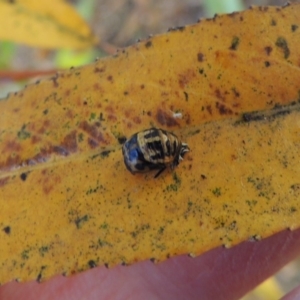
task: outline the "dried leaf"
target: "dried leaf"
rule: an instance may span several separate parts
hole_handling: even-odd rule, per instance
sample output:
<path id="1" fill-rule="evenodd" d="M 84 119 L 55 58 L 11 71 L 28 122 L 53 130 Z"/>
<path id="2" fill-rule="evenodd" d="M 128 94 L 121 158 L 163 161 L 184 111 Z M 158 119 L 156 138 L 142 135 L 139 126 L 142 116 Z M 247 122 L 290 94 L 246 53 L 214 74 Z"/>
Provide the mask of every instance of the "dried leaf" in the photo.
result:
<path id="1" fill-rule="evenodd" d="M 61 0 L 46 0 L 42 1 L 36 0 L 26 0 L 14 1 L 0 0 L 0 28 L 0 39 L 12 41 L 38 47 L 49 48 L 64 48 L 81 49 L 90 47 L 98 43 L 98 39 L 93 35 L 89 27 L 86 23 L 77 13 L 72 6 Z"/>
<path id="2" fill-rule="evenodd" d="M 257 7 L 244 12 L 220 16 L 149 39 L 126 49 L 114 57 L 106 58 L 88 66 L 61 73 L 56 77 L 30 86 L 0 102 L 1 117 L 0 122 L 0 212 L 1 244 L 0 260 L 1 268 L 0 281 L 37 279 L 41 280 L 58 273 L 68 274 L 99 265 L 129 264 L 140 260 L 152 258 L 158 261 L 177 254 L 188 253 L 196 255 L 220 245 L 230 246 L 251 238 L 263 238 L 287 228 L 296 229 L 300 224 L 300 176 L 299 147 L 300 72 L 299 3 L 285 7 Z M 124 167 L 121 146 L 126 137 L 152 126 L 164 128 L 175 133 L 190 146 L 191 150 L 173 173 L 169 170 L 155 180 L 152 173 L 132 175 Z"/>

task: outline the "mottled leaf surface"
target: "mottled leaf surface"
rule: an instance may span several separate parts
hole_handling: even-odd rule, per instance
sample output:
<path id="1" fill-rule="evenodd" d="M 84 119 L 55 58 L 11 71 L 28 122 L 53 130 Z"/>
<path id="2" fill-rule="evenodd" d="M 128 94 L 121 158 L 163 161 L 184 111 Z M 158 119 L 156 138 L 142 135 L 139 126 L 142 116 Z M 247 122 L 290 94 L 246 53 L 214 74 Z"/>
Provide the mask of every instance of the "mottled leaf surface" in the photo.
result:
<path id="1" fill-rule="evenodd" d="M 93 64 L 61 73 L 54 78 L 32 85 L 0 102 L 0 233 L 1 237 L 0 260 L 0 281 L 37 279 L 41 280 L 58 273 L 68 274 L 99 265 L 127 264 L 150 258 L 160 261 L 177 254 L 189 253 L 195 256 L 220 245 L 230 246 L 251 238 L 264 238 L 287 228 L 296 229 L 300 224 L 300 135 L 299 131 L 300 49 L 300 5 L 296 4 L 285 7 L 256 7 L 244 12 L 220 16 L 149 39 L 125 49 L 116 56 L 97 61 Z M 131 175 L 124 166 L 121 145 L 131 134 L 153 126 L 163 128 L 175 133 L 190 146 L 191 150 L 175 171 L 168 170 L 155 180 L 154 173 Z"/>

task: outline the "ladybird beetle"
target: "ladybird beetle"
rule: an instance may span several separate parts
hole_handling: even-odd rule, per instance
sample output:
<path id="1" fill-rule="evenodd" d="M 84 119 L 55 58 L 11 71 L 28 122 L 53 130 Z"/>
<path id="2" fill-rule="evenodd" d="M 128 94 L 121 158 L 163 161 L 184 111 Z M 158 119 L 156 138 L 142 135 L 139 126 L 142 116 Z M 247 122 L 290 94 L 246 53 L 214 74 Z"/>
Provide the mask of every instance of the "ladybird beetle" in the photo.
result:
<path id="1" fill-rule="evenodd" d="M 124 158 L 124 162 L 127 168 L 132 174 L 145 172 L 153 170 L 159 170 L 154 178 L 158 177 L 169 165 L 172 170 L 176 167 L 183 158 L 184 154 L 190 150 L 187 144 L 181 142 L 175 134 L 161 129 L 151 128 L 146 130 L 136 133 L 127 140 L 123 145 L 122 151 Z"/>

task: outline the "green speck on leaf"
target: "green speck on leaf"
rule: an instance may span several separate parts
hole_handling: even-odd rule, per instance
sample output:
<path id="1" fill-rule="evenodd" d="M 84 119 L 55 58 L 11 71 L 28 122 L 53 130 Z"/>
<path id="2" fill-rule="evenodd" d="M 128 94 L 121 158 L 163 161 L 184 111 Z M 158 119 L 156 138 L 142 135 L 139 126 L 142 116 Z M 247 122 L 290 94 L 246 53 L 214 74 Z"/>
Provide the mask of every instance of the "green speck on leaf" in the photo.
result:
<path id="1" fill-rule="evenodd" d="M 28 138 L 30 138 L 31 135 L 29 131 L 26 131 L 26 125 L 23 125 L 20 131 L 18 131 L 17 135 L 19 139 L 24 140 Z"/>
<path id="2" fill-rule="evenodd" d="M 132 200 L 128 197 L 127 198 L 127 202 L 128 208 L 129 210 L 132 206 Z"/>
<path id="3" fill-rule="evenodd" d="M 285 38 L 281 37 L 279 37 L 276 42 L 277 43 L 275 43 L 277 47 L 281 48 L 284 54 L 284 57 L 285 59 L 289 57 L 290 53 L 290 51 L 288 45 L 288 44 Z"/>
<path id="4" fill-rule="evenodd" d="M 66 123 L 61 127 L 69 129 L 70 127 L 70 123 L 68 122 Z"/>
<path id="5" fill-rule="evenodd" d="M 219 197 L 221 194 L 221 189 L 222 188 L 218 187 L 213 190 L 212 191 L 213 194 L 217 197 Z"/>
<path id="6" fill-rule="evenodd" d="M 105 221 L 104 223 L 100 225 L 100 228 L 103 229 L 108 229 L 108 225 Z"/>
<path id="7" fill-rule="evenodd" d="M 112 244 L 104 240 L 98 239 L 98 243 L 100 247 L 102 247 L 107 246 L 112 247 Z"/>
<path id="8" fill-rule="evenodd" d="M 96 113 L 91 113 L 90 116 L 89 120 L 91 121 L 95 119 L 96 117 Z"/>
<path id="9" fill-rule="evenodd" d="M 83 217 L 79 218 L 76 219 L 75 222 L 77 229 L 78 229 L 82 228 L 83 224 L 88 221 L 89 218 L 88 215 L 84 215 Z"/>
<path id="10" fill-rule="evenodd" d="M 164 227 L 160 227 L 158 231 L 159 234 L 163 234 L 165 228 Z"/>
<path id="11" fill-rule="evenodd" d="M 233 50 L 237 50 L 240 40 L 239 38 L 235 36 L 235 37 L 232 38 L 230 49 Z"/>
<path id="12" fill-rule="evenodd" d="M 173 191 L 177 191 L 178 188 L 176 184 L 171 184 L 167 186 L 166 190 L 169 192 Z"/>
<path id="13" fill-rule="evenodd" d="M 84 139 L 84 134 L 83 133 L 79 133 L 78 136 L 78 142 L 82 142 Z"/>
<path id="14" fill-rule="evenodd" d="M 246 200 L 247 205 L 251 207 L 255 206 L 256 205 L 258 201 L 256 200 Z"/>
<path id="15" fill-rule="evenodd" d="M 39 248 L 39 252 L 42 257 L 44 257 L 45 253 L 47 253 L 49 249 L 49 247 L 47 246 L 43 246 Z"/>
<path id="16" fill-rule="evenodd" d="M 29 251 L 31 250 L 28 249 L 26 250 L 24 250 L 21 254 L 21 258 L 25 260 L 29 259 Z"/>
<path id="17" fill-rule="evenodd" d="M 173 175 L 173 179 L 176 184 L 179 185 L 181 184 L 181 180 L 179 176 L 178 176 L 176 172 L 174 172 Z"/>

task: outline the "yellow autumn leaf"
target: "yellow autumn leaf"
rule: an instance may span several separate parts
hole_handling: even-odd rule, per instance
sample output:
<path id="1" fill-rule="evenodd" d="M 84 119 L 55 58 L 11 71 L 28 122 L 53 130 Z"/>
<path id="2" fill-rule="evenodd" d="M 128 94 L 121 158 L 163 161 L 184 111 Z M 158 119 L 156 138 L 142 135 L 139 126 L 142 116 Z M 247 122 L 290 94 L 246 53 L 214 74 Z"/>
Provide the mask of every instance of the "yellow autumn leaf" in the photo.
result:
<path id="1" fill-rule="evenodd" d="M 46 0 L 42 1 L 36 0 L 28 0 L 12 1 L 0 0 L 0 39 L 12 41 L 38 47 L 49 48 L 64 48 L 81 49 L 90 47 L 98 43 L 98 39 L 94 36 L 86 22 L 81 18 L 71 5 L 62 0 Z"/>
<path id="2" fill-rule="evenodd" d="M 300 224 L 300 181 L 299 144 L 300 75 L 299 68 L 300 44 L 299 22 L 300 4 L 284 7 L 256 7 L 243 12 L 220 16 L 152 38 L 130 47 L 113 57 L 109 57 L 87 66 L 60 73 L 55 77 L 30 86 L 0 102 L 1 117 L 0 122 L 0 217 L 1 239 L 0 260 L 1 266 L 0 283 L 16 278 L 20 280 L 43 279 L 58 273 L 68 274 L 98 265 L 128 264 L 145 259 L 163 260 L 171 256 L 184 253 L 196 255 L 220 245 L 228 247 L 250 238 L 260 239 L 287 228 L 296 229 Z M 124 167 L 121 144 L 134 133 L 154 126 L 163 128 L 178 135 L 180 139 L 188 144 L 191 150 L 174 172 L 168 170 L 154 180 L 154 172 L 132 176 Z"/>

